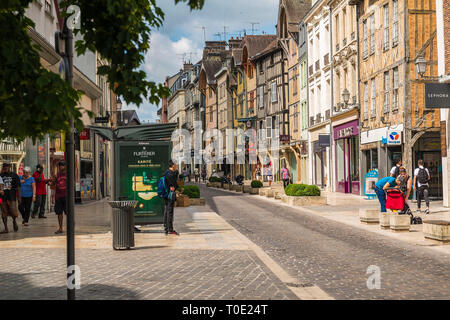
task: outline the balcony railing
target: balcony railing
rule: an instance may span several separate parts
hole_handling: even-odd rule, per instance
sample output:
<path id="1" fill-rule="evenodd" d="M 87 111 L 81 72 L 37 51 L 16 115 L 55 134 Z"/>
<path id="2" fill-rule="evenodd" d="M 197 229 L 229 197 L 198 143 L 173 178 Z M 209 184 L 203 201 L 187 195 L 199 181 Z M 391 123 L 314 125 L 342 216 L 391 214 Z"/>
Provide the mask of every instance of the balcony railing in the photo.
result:
<path id="1" fill-rule="evenodd" d="M 337 45 L 336 43 L 336 52 L 338 52 L 340 48 L 338 43 Z"/>
<path id="2" fill-rule="evenodd" d="M 313 65 L 310 65 L 309 68 L 309 76 L 313 75 L 314 72 Z"/>
<path id="3" fill-rule="evenodd" d="M 320 60 L 317 60 L 315 63 L 315 70 L 318 71 L 319 71 L 320 67 Z"/>
<path id="4" fill-rule="evenodd" d="M 345 37 L 343 40 L 343 47 L 347 45 L 347 40 Z"/>

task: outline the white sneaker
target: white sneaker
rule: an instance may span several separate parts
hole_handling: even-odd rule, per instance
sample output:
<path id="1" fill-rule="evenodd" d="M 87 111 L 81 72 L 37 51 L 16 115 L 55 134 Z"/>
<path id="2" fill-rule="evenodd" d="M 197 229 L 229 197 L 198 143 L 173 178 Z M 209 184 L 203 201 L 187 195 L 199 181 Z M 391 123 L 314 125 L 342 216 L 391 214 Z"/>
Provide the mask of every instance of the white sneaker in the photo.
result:
<path id="1" fill-rule="evenodd" d="M 429 214 L 429 209 L 428 207 L 425 211 L 426 214 Z"/>
<path id="2" fill-rule="evenodd" d="M 421 213 L 421 209 L 417 209 L 416 214 L 420 214 Z"/>

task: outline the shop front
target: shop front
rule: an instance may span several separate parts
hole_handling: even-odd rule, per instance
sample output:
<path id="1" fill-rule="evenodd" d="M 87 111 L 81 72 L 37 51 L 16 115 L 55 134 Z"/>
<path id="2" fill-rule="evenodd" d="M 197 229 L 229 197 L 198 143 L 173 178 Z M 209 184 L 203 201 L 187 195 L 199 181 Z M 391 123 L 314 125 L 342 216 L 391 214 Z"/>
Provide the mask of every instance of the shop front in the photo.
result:
<path id="1" fill-rule="evenodd" d="M 335 164 L 336 191 L 344 193 L 349 193 L 360 194 L 359 162 L 359 139 L 358 120 L 355 120 L 333 127 L 334 138 Z"/>

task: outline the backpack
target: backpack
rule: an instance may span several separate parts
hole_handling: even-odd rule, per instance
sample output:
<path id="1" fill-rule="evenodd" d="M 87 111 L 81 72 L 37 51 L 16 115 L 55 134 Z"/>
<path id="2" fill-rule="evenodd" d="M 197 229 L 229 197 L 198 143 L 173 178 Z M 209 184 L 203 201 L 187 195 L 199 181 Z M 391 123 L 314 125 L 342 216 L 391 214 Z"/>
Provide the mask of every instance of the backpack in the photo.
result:
<path id="1" fill-rule="evenodd" d="M 160 178 L 160 179 L 158 183 L 157 193 L 159 198 L 163 198 L 164 199 L 168 197 L 169 193 L 169 189 L 166 182 L 166 174 Z"/>
<path id="2" fill-rule="evenodd" d="M 418 179 L 418 181 L 420 184 L 424 184 L 428 183 L 429 179 L 428 178 L 428 174 L 426 169 L 424 168 L 419 168 L 419 171 L 417 175 Z"/>

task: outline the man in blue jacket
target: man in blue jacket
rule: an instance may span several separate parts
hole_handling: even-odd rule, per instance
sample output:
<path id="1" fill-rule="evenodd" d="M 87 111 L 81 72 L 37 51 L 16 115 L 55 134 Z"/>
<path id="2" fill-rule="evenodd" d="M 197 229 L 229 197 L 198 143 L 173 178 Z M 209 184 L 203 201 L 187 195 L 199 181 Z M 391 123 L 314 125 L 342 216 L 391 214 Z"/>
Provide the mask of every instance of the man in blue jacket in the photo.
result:
<path id="1" fill-rule="evenodd" d="M 178 177 L 178 166 L 171 160 L 167 163 L 169 164 L 169 168 L 164 175 L 166 178 L 166 183 L 169 189 L 168 197 L 164 199 L 165 203 L 164 220 L 165 234 L 179 235 L 179 233 L 175 231 L 173 227 L 174 205 L 176 198 L 176 194 L 175 192 L 178 187 L 177 181 Z"/>

